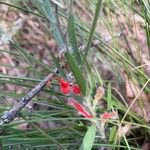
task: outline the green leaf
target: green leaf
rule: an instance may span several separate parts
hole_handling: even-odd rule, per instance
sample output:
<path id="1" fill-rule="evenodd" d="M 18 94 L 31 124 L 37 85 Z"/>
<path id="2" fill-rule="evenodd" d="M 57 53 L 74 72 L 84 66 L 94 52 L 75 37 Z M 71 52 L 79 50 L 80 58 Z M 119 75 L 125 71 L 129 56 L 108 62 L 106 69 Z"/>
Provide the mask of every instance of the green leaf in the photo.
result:
<path id="1" fill-rule="evenodd" d="M 73 56 L 70 52 L 66 52 L 65 55 L 66 58 L 72 72 L 76 80 L 76 81 L 81 89 L 82 92 L 85 96 L 86 92 L 86 82 L 81 71 L 81 70 L 76 63 L 76 62 Z"/>
<path id="2" fill-rule="evenodd" d="M 97 5 L 95 12 L 94 18 L 90 32 L 87 45 L 85 49 L 85 53 L 82 61 L 82 66 L 85 62 L 89 51 L 92 41 L 93 37 L 94 37 L 94 33 L 96 28 L 97 23 L 100 12 L 101 8 L 102 10 L 103 0 L 97 0 L 97 2 L 96 7 Z"/>
<path id="3" fill-rule="evenodd" d="M 115 126 L 113 126 L 110 131 L 109 138 L 109 143 L 113 143 L 115 140 L 117 131 L 117 127 Z"/>
<path id="4" fill-rule="evenodd" d="M 96 126 L 95 125 L 91 125 L 93 126 L 89 127 L 83 139 L 82 144 L 80 148 L 80 150 L 91 150 L 94 143 L 95 136 L 96 132 Z"/>
<path id="5" fill-rule="evenodd" d="M 107 100 L 108 98 L 107 103 L 107 110 L 109 111 L 110 110 L 112 105 L 111 102 L 111 83 L 109 83 L 108 85 L 107 96 Z"/>
<path id="6" fill-rule="evenodd" d="M 60 49 L 64 49 L 65 47 L 65 46 L 62 36 L 58 27 L 57 19 L 55 15 L 55 8 L 53 7 L 52 6 L 49 0 L 33 0 L 32 4 L 36 7 L 39 11 L 40 12 L 46 16 L 46 17 L 49 21 L 51 25 L 51 28 L 50 29 L 54 37 L 57 42 Z"/>
<path id="7" fill-rule="evenodd" d="M 55 7 L 52 7 L 52 6 L 49 0 L 42 0 L 43 5 L 43 9 L 45 13 L 46 18 L 47 17 L 51 24 L 51 30 L 54 37 L 57 42 L 59 47 L 61 50 L 65 48 L 65 45 L 60 31 L 58 27 L 57 19 L 55 15 Z"/>
<path id="8" fill-rule="evenodd" d="M 73 53 L 79 65 L 80 63 L 81 65 L 81 59 L 80 54 L 78 50 L 77 40 L 76 39 L 76 35 L 75 26 L 74 19 L 73 15 L 71 15 L 69 16 L 68 29 L 69 37 L 69 41 L 73 50 Z"/>

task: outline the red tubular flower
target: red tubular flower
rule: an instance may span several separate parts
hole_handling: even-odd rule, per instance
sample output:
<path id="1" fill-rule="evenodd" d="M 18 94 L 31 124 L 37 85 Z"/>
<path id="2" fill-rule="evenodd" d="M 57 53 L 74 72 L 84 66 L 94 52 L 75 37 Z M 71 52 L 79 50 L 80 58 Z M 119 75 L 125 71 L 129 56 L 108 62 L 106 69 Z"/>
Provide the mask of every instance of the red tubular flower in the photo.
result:
<path id="1" fill-rule="evenodd" d="M 84 116 L 84 117 L 89 119 L 92 118 L 93 118 L 93 116 L 85 110 L 85 108 L 79 103 L 75 100 L 75 99 L 71 98 L 68 100 L 68 104 L 75 108 L 78 112 L 79 113 Z"/>
<path id="2" fill-rule="evenodd" d="M 117 117 L 117 113 L 109 113 L 105 112 L 105 113 L 101 115 L 101 118 L 105 120 L 112 119 Z"/>
<path id="3" fill-rule="evenodd" d="M 63 94 L 69 94 L 70 92 L 70 83 L 64 80 L 65 79 L 60 79 L 59 84 L 60 82 L 60 89 Z"/>
<path id="4" fill-rule="evenodd" d="M 73 93 L 78 95 L 79 94 L 81 93 L 80 87 L 76 84 L 73 84 L 71 87 L 71 89 Z"/>
<path id="5" fill-rule="evenodd" d="M 60 85 L 60 89 L 63 94 L 69 94 L 71 92 L 74 94 L 79 95 L 81 92 L 80 88 L 77 84 L 73 84 L 72 86 L 69 85 L 71 84 L 63 79 L 56 79 L 58 80 Z"/>

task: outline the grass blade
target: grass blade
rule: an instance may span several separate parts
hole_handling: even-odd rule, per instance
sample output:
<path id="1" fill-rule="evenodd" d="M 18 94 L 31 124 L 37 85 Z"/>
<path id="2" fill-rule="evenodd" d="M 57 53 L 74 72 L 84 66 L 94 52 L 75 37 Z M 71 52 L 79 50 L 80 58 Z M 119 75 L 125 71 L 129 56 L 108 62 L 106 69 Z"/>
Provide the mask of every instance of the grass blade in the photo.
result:
<path id="1" fill-rule="evenodd" d="M 98 0 L 97 3 L 97 5 L 94 18 L 92 25 L 91 31 L 90 32 L 88 41 L 87 45 L 85 49 L 85 53 L 83 58 L 82 65 L 83 65 L 85 61 L 89 51 L 93 37 L 94 37 L 94 34 L 97 22 L 101 8 L 102 8 L 103 0 Z"/>

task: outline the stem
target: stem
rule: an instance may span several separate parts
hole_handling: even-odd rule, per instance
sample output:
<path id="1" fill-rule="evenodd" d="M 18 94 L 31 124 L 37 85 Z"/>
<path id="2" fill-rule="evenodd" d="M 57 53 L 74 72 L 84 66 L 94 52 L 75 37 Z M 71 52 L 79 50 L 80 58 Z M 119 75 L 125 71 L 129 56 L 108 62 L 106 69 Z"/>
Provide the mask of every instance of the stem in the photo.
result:
<path id="1" fill-rule="evenodd" d="M 58 75 L 58 70 L 57 70 L 53 73 L 52 73 L 47 76 L 36 86 L 23 97 L 21 99 L 17 105 L 16 105 L 8 111 L 5 112 L 0 119 L 0 125 L 4 124 L 9 123 L 14 120 L 23 108 L 29 103 L 31 99 L 37 95 L 47 84 L 50 81 L 56 76 L 57 73 Z"/>

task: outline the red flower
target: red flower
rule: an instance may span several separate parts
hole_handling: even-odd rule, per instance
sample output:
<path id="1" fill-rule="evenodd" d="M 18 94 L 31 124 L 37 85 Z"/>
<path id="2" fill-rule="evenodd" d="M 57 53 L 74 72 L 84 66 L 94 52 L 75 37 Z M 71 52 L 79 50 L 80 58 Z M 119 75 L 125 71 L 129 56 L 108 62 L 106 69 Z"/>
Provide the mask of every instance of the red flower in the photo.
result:
<path id="1" fill-rule="evenodd" d="M 73 93 L 78 95 L 79 94 L 81 93 L 80 87 L 76 84 L 73 84 L 71 87 L 71 89 Z"/>
<path id="2" fill-rule="evenodd" d="M 93 118 L 93 116 L 85 110 L 85 108 L 79 103 L 75 100 L 75 99 L 71 98 L 68 100 L 68 104 L 75 108 L 78 112 L 79 113 L 84 116 L 84 117 L 89 119 L 92 118 Z"/>
<path id="3" fill-rule="evenodd" d="M 60 79 L 59 83 L 60 81 L 60 89 L 63 94 L 69 94 L 70 92 L 70 83 L 64 80 L 65 79 Z"/>
<path id="4" fill-rule="evenodd" d="M 60 89 L 63 94 L 69 94 L 71 91 L 73 94 L 77 94 L 76 95 L 81 93 L 81 91 L 78 85 L 77 84 L 73 84 L 71 87 L 71 84 L 67 81 L 66 81 L 63 79 L 56 79 L 58 80 L 60 85 Z"/>
<path id="5" fill-rule="evenodd" d="M 101 118 L 105 120 L 112 119 L 117 117 L 117 113 L 113 112 L 115 113 L 109 113 L 105 112 L 105 113 L 101 115 Z"/>

